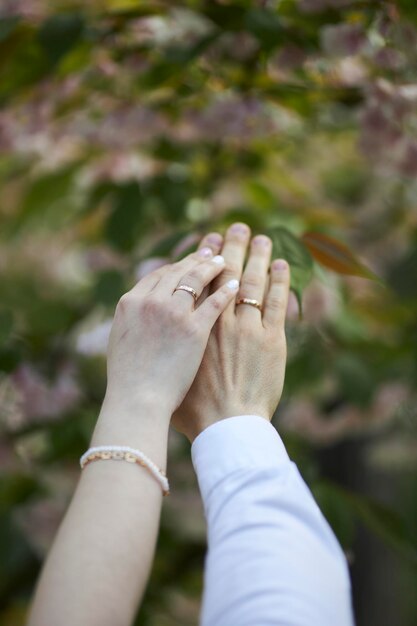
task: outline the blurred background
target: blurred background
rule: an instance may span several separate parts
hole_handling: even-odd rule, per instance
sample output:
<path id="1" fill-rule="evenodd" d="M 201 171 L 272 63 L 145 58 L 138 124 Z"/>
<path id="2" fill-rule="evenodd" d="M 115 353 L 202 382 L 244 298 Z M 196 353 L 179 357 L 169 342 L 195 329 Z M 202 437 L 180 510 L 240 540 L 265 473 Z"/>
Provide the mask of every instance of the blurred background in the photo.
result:
<path id="1" fill-rule="evenodd" d="M 193 249 L 202 233 L 241 220 L 273 237 L 276 255 L 287 257 L 292 269 L 292 296 L 287 315 L 289 354 L 285 392 L 273 421 L 345 550 L 351 569 L 357 626 L 417 626 L 417 594 L 417 4 L 412 0 L 151 1 L 121 0 L 0 0 L 0 626 L 23 626 L 35 579 L 79 477 L 78 458 L 87 447 L 105 389 L 105 350 L 114 307 L 121 294 L 152 269 Z M 168 467 L 173 494 L 165 500 L 155 566 L 137 626 L 197 626 L 205 545 L 205 525 L 186 439 L 172 431 Z"/>

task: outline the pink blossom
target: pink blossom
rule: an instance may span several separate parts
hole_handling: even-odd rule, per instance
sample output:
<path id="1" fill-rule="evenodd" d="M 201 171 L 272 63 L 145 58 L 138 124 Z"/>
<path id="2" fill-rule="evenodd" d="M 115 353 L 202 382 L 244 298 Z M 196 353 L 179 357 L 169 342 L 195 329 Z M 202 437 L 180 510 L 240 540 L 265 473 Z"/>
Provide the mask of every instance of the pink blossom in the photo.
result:
<path id="1" fill-rule="evenodd" d="M 413 177 L 417 176 L 417 139 L 406 139 L 403 146 L 402 155 L 399 162 L 399 170 L 404 176 Z"/>
<path id="2" fill-rule="evenodd" d="M 321 38 L 322 46 L 326 53 L 337 56 L 344 56 L 357 54 L 363 49 L 367 41 L 366 36 L 361 25 L 357 24 L 338 24 L 325 26 L 321 31 Z"/>
<path id="3" fill-rule="evenodd" d="M 384 47 L 378 50 L 373 54 L 372 59 L 373 63 L 378 67 L 389 70 L 397 70 L 404 66 L 406 61 L 404 55 L 399 51 L 392 48 Z"/>
<path id="4" fill-rule="evenodd" d="M 400 172 L 413 172 L 414 151 L 412 147 L 405 151 L 404 146 L 413 145 L 413 139 L 407 136 L 407 127 L 412 128 L 415 117 L 415 107 L 413 107 L 413 99 L 409 95 L 386 80 L 378 80 L 367 88 L 365 105 L 360 116 L 361 126 L 360 146 L 364 153 L 378 162 L 384 162 Z"/>
<path id="5" fill-rule="evenodd" d="M 106 356 L 113 319 L 110 318 L 79 334 L 76 345 L 76 349 L 78 353 L 89 356 Z"/>
<path id="6" fill-rule="evenodd" d="M 286 319 L 290 321 L 298 321 L 299 317 L 299 307 L 297 299 L 293 291 L 290 291 L 289 295 L 287 308 L 286 315 Z"/>
<path id="7" fill-rule="evenodd" d="M 20 396 L 20 401 L 24 416 L 26 420 L 31 420 L 35 418 L 56 418 L 77 406 L 81 398 L 81 390 L 75 378 L 75 374 L 72 366 L 68 365 L 62 366 L 52 383 L 48 382 L 31 364 L 22 364 L 14 373 L 12 378 Z"/>
<path id="8" fill-rule="evenodd" d="M 27 19 L 39 21 L 41 19 L 46 15 L 46 8 L 44 0 L 2 0 L 0 7 L 0 18 L 5 18 L 13 16 L 20 16 Z"/>
<path id="9" fill-rule="evenodd" d="M 81 136 L 83 140 L 104 147 L 122 150 L 126 150 L 138 144 L 147 143 L 168 132 L 169 126 L 167 121 L 162 114 L 154 111 L 150 108 L 140 105 L 131 105 L 125 104 L 114 109 L 106 114 L 100 119 L 96 121 L 87 114 L 82 114 L 68 122 L 67 132 Z"/>
<path id="10" fill-rule="evenodd" d="M 2 376 L 0 379 L 0 405 L 1 409 L 0 414 L 0 430 L 13 430 L 17 429 L 24 424 L 24 418 L 21 403 L 21 396 L 14 384 L 11 376 Z"/>
<path id="11" fill-rule="evenodd" d="M 145 276 L 152 272 L 169 263 L 169 259 L 165 257 L 150 257 L 140 262 L 136 269 L 135 276 L 138 281 Z"/>
<path id="12" fill-rule="evenodd" d="M 304 320 L 314 325 L 320 324 L 327 319 L 332 318 L 340 309 L 339 295 L 335 286 L 328 287 L 316 279 L 313 279 L 305 289 L 303 295 L 303 304 Z"/>
<path id="13" fill-rule="evenodd" d="M 68 503 L 59 498 L 44 498 L 19 507 L 15 510 L 13 516 L 15 521 L 23 532 L 32 547 L 40 558 L 44 558 L 52 543 L 64 514 Z"/>
<path id="14" fill-rule="evenodd" d="M 297 432 L 297 434 L 313 443 L 327 445 L 342 440 L 349 434 L 357 429 L 361 422 L 358 410 L 354 407 L 347 407 L 336 416 L 322 416 L 319 411 L 312 401 L 305 399 L 300 399 L 292 402 L 286 407 L 280 415 L 280 419 L 279 423 L 280 427 L 289 432 Z"/>
<path id="15" fill-rule="evenodd" d="M 316 13 L 321 12 L 327 9 L 332 8 L 337 9 L 346 7 L 352 4 L 355 5 L 355 0 L 298 0 L 298 4 L 301 10 L 302 11 L 308 13 Z"/>
<path id="16" fill-rule="evenodd" d="M 401 407 L 405 405 L 410 396 L 409 388 L 405 384 L 395 381 L 385 383 L 378 388 L 374 397 L 370 413 L 372 420 L 380 423 L 390 421 L 401 411 Z"/>
<path id="17" fill-rule="evenodd" d="M 364 63 L 362 62 L 360 57 L 347 56 L 340 59 L 335 66 L 335 74 L 338 83 L 351 87 L 357 87 L 355 86 L 363 87 L 368 79 L 368 70 Z"/>
<path id="18" fill-rule="evenodd" d="M 240 62 L 245 62 L 254 56 L 259 49 L 259 43 L 250 33 L 242 31 L 237 33 L 226 32 L 218 39 L 215 46 L 211 46 L 205 53 L 204 58 L 208 60 L 211 64 L 221 63 L 223 59 L 233 59 Z"/>
<path id="19" fill-rule="evenodd" d="M 278 51 L 271 60 L 271 67 L 278 72 L 283 71 L 289 71 L 297 69 L 303 64 L 307 57 L 306 51 L 294 44 L 287 44 Z"/>
<path id="20" fill-rule="evenodd" d="M 340 441 L 349 436 L 360 436 L 383 431 L 395 420 L 402 407 L 410 397 L 410 393 L 407 387 L 401 383 L 395 382 L 386 382 L 377 391 L 370 407 L 365 409 L 349 404 L 344 405 L 329 415 L 323 415 L 313 401 L 306 399 L 296 399 L 285 407 L 280 414 L 280 427 L 291 432 L 296 432 L 304 438 L 317 444 L 326 445 Z"/>
<path id="21" fill-rule="evenodd" d="M 21 470 L 21 464 L 15 450 L 13 442 L 8 440 L 2 436 L 0 439 L 0 472 L 15 472 Z"/>
<path id="22" fill-rule="evenodd" d="M 203 110 L 189 110 L 183 117 L 175 134 L 178 139 L 188 141 L 194 141 L 203 139 L 221 141 L 236 140 L 243 144 L 255 138 L 265 137 L 269 136 L 277 130 L 272 116 L 263 102 L 252 97 L 243 97 L 229 96 L 212 102 Z"/>
<path id="23" fill-rule="evenodd" d="M 84 170 L 84 176 L 87 183 L 91 185 L 101 181 L 108 181 L 121 182 L 133 180 L 142 181 L 157 174 L 162 169 L 162 165 L 147 155 L 134 152 L 124 152 L 120 151 L 107 154 L 96 161 Z"/>
<path id="24" fill-rule="evenodd" d="M 195 245 L 201 240 L 201 236 L 197 233 L 189 233 L 179 241 L 177 245 L 174 248 L 171 255 L 173 259 L 174 259 L 180 256 L 190 248 Z"/>

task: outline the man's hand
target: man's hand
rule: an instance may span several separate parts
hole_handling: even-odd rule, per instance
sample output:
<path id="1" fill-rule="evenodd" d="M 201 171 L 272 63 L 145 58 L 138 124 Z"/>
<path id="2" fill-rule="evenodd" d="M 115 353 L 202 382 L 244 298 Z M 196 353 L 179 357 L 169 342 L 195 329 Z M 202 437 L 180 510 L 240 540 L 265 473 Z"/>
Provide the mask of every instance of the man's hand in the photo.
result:
<path id="1" fill-rule="evenodd" d="M 192 441 L 203 430 L 215 422 L 228 417 L 244 414 L 256 414 L 270 420 L 280 400 L 284 380 L 286 357 L 285 318 L 289 290 L 290 274 L 287 262 L 281 259 L 276 260 L 271 264 L 272 241 L 262 234 L 250 240 L 250 230 L 247 225 L 238 223 L 231 226 L 227 231 L 221 251 L 226 263 L 224 271 L 212 284 L 211 289 L 217 289 L 232 278 L 242 282 L 236 299 L 245 298 L 258 301 L 262 306 L 262 311 L 250 304 L 235 305 L 235 300 L 225 310 L 212 330 L 204 357 L 196 377 L 184 401 L 174 414 L 172 424 Z M 220 235 L 210 234 L 214 253 L 220 252 Z M 250 254 L 244 268 L 248 245 Z M 207 247 L 207 237 L 200 244 Z"/>

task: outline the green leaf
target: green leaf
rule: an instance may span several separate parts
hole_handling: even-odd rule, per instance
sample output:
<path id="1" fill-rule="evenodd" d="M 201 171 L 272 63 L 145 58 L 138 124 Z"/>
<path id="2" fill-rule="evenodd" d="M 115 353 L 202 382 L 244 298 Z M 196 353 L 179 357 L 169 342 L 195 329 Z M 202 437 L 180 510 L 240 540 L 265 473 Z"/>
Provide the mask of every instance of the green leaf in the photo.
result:
<path id="1" fill-rule="evenodd" d="M 124 251 L 131 251 L 137 244 L 141 236 L 143 215 L 143 197 L 139 186 L 137 182 L 132 182 L 116 189 L 114 196 L 112 210 L 106 224 L 106 236 L 108 240 L 114 247 Z"/>
<path id="2" fill-rule="evenodd" d="M 277 227 L 266 232 L 271 238 L 273 242 L 273 257 L 276 258 L 280 257 L 286 259 L 290 266 L 291 272 L 291 288 L 294 292 L 298 300 L 300 315 L 302 314 L 302 293 L 304 289 L 311 280 L 313 272 L 313 261 L 309 252 L 302 241 L 296 237 L 284 227 Z"/>
<path id="3" fill-rule="evenodd" d="M 417 564 L 417 540 L 412 536 L 404 519 L 393 509 L 368 497 L 345 489 L 328 481 L 324 481 L 312 486 L 313 495 L 318 494 L 318 500 L 324 494 L 333 498 L 335 502 L 339 501 L 339 505 L 345 508 L 347 506 L 363 524 L 379 537 L 387 545 L 393 548 L 402 556 L 413 564 Z"/>
<path id="4" fill-rule="evenodd" d="M 17 26 L 20 21 L 20 16 L 10 16 L 12 17 L 7 17 L 0 20 L 0 43 L 6 40 L 15 30 Z"/>
<path id="5" fill-rule="evenodd" d="M 164 214 L 170 222 L 174 223 L 183 218 L 185 210 L 191 195 L 190 183 L 186 180 L 174 180 L 166 176 L 157 176 L 149 183 L 148 190 L 149 195 L 157 202 Z"/>
<path id="6" fill-rule="evenodd" d="M 95 303 L 102 303 L 111 306 L 115 305 L 120 298 L 127 289 L 125 283 L 123 275 L 118 270 L 108 270 L 100 273 L 95 287 L 93 296 Z"/>
<path id="7" fill-rule="evenodd" d="M 191 232 L 188 230 L 182 230 L 170 234 L 163 238 L 155 244 L 147 255 L 149 257 L 162 257 L 169 256 L 172 252 L 176 245 L 186 236 Z"/>
<path id="8" fill-rule="evenodd" d="M 356 518 L 351 506 L 333 487 L 323 482 L 313 484 L 311 488 L 314 496 L 322 512 L 332 528 L 340 543 L 345 548 L 351 547 L 354 541 L 355 533 L 355 526 Z"/>
<path id="9" fill-rule="evenodd" d="M 268 187 L 261 183 L 255 180 L 251 180 L 246 183 L 246 191 L 249 198 L 254 205 L 258 208 L 266 212 L 272 211 L 276 208 L 277 204 L 277 199 L 275 195 Z"/>
<path id="10" fill-rule="evenodd" d="M 78 14 L 67 13 L 69 14 L 57 14 L 48 19 L 42 26 L 39 32 L 39 41 L 50 61 L 55 64 L 80 41 L 84 30 L 84 22 L 82 17 Z"/>
<path id="11" fill-rule="evenodd" d="M 253 233 L 258 232 L 263 232 L 264 228 L 264 220 L 260 212 L 251 210 L 243 206 L 244 207 L 236 207 L 228 211 L 222 218 L 221 225 L 224 230 L 235 222 L 244 222 L 250 227 Z"/>
<path id="12" fill-rule="evenodd" d="M 388 269 L 388 281 L 390 285 L 400 297 L 409 300 L 417 299 L 417 244 L 409 250 Z"/>
<path id="13" fill-rule="evenodd" d="M 10 337 L 12 331 L 13 325 L 13 312 L 9 309 L 0 309 L 0 346 L 4 346 L 8 341 Z"/>
<path id="14" fill-rule="evenodd" d="M 347 163 L 333 167 L 325 172 L 322 177 L 322 183 L 324 191 L 328 198 L 335 201 L 354 208 L 364 200 L 368 191 L 370 179 L 369 173 L 363 164 L 359 165 Z"/>
<path id="15" fill-rule="evenodd" d="M 14 371 L 23 358 L 21 346 L 15 347 L 6 347 L 4 348 L 0 347 L 0 372 L 10 373 Z"/>
<path id="16" fill-rule="evenodd" d="M 2 556 L 0 564 L 0 596 L 4 599 L 10 597 L 21 586 L 23 582 L 31 581 L 36 575 L 38 571 L 38 560 L 35 556 L 24 535 L 13 522 L 11 514 L 5 513 L 0 516 L 0 552 Z"/>
<path id="17" fill-rule="evenodd" d="M 34 30 L 31 26 L 26 23 L 21 22 L 18 27 L 10 32 L 8 37 L 0 42 L 0 69 L 1 73 L 0 88 L 0 99 L 4 101 L 13 96 L 17 95 L 23 88 L 36 83 L 44 77 L 48 70 L 48 64 L 45 55 L 40 46 Z"/>
<path id="18" fill-rule="evenodd" d="M 165 56 L 167 61 L 172 64 L 176 64 L 180 66 L 183 71 L 184 67 L 184 64 L 188 63 L 199 57 L 202 54 L 219 38 L 221 32 L 216 31 L 202 37 L 190 46 L 168 46 L 165 50 Z"/>
<path id="19" fill-rule="evenodd" d="M 222 4 L 214 2 L 205 2 L 204 14 L 214 23 L 220 28 L 225 31 L 239 31 L 244 28 L 245 12 L 245 8 L 235 3 Z"/>
<path id="20" fill-rule="evenodd" d="M 372 368 L 370 368 L 362 356 L 348 352 L 346 350 L 336 355 L 333 374 L 338 383 L 338 389 L 345 400 L 359 406 L 367 407 L 372 397 L 373 391 L 375 387 L 375 381 L 372 375 Z"/>
<path id="21" fill-rule="evenodd" d="M 28 186 L 18 213 L 15 219 L 10 221 L 9 234 L 15 234 L 28 225 L 42 228 L 61 225 L 68 220 L 68 216 L 78 209 L 78 205 L 74 183 L 75 167 L 68 167 L 37 178 Z"/>
<path id="22" fill-rule="evenodd" d="M 404 15 L 415 22 L 417 19 L 417 5 L 414 0 L 397 0 L 397 4 L 400 11 Z"/>
<path id="23" fill-rule="evenodd" d="M 257 8 L 251 10 L 247 13 L 245 21 L 247 29 L 258 39 L 262 47 L 263 48 L 269 51 L 282 43 L 283 35 L 285 33 L 279 17 L 272 10 Z"/>
<path id="24" fill-rule="evenodd" d="M 0 486 L 0 511 L 6 510 L 11 507 L 25 502 L 34 495 L 38 495 L 41 491 L 35 479 L 31 476 L 24 474 L 3 474 Z"/>
<path id="25" fill-rule="evenodd" d="M 26 312 L 26 322 L 30 333 L 37 341 L 42 337 L 52 337 L 67 332 L 76 319 L 78 313 L 70 307 L 69 303 L 62 300 L 54 300 L 42 299 L 38 296 L 39 299 L 33 302 Z"/>

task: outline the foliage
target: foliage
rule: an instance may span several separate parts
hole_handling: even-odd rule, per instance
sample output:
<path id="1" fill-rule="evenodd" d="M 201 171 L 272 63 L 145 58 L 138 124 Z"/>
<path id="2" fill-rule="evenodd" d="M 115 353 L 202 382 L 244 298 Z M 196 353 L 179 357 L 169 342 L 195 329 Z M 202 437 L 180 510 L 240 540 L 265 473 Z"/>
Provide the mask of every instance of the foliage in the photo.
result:
<path id="1" fill-rule="evenodd" d="M 388 474 L 396 468 L 405 474 L 416 465 L 415 386 L 417 375 L 417 225 L 416 216 L 417 130 L 416 33 L 417 5 L 410 0 L 376 2 L 364 0 L 175 1 L 95 0 L 86 4 L 75 0 L 3 0 L 0 7 L 0 178 L 3 192 L 0 213 L 0 347 L 1 455 L 0 521 L 3 558 L 0 568 L 0 624 L 22 624 L 38 567 L 76 482 L 78 457 L 87 445 L 105 386 L 104 352 L 113 308 L 121 294 L 140 276 L 167 259 L 183 255 L 207 229 L 223 229 L 234 220 L 245 220 L 255 232 L 268 232 L 274 240 L 274 254 L 285 256 L 291 264 L 294 298 L 288 312 L 289 361 L 285 393 L 275 421 L 344 547 L 353 551 L 358 518 L 404 557 L 415 555 L 417 536 L 407 521 L 412 507 L 391 513 L 388 505 L 323 482 L 314 449 L 327 449 L 343 441 L 370 439 L 370 464 L 377 458 Z M 173 434 L 170 467 L 175 493 L 166 505 L 155 569 L 140 624 L 195 624 L 198 611 L 205 537 L 198 495 L 184 442 Z"/>

